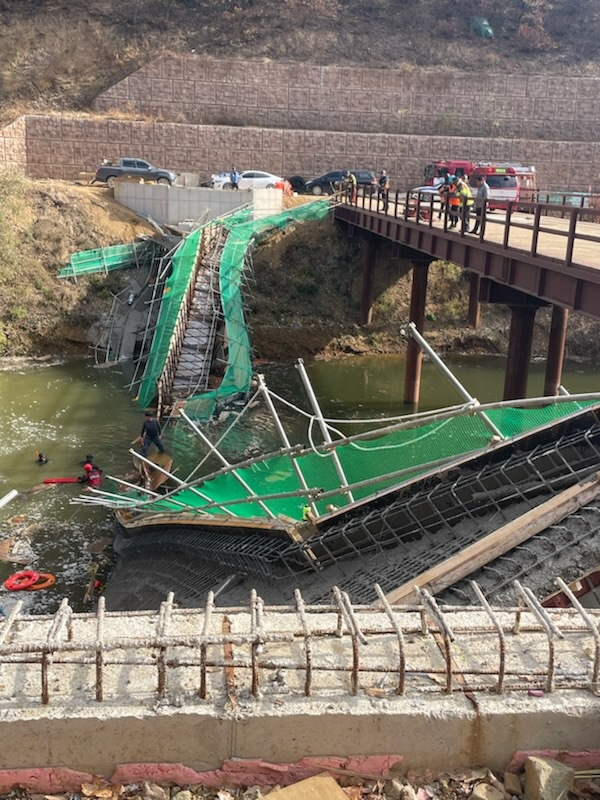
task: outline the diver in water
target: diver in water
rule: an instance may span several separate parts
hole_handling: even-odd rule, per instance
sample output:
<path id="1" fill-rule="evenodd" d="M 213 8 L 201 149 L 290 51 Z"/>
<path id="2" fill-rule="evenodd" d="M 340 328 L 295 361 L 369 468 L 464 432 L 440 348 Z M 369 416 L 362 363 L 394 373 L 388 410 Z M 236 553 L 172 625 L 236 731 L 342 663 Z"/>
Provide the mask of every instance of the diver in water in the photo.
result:
<path id="1" fill-rule="evenodd" d="M 102 481 L 102 470 L 91 463 L 86 463 L 84 466 L 84 475 L 78 478 L 78 482 L 87 484 L 89 486 L 96 487 L 101 485 Z"/>
<path id="2" fill-rule="evenodd" d="M 37 452 L 37 460 L 38 464 L 42 465 L 48 463 L 48 459 L 46 455 L 42 452 Z"/>

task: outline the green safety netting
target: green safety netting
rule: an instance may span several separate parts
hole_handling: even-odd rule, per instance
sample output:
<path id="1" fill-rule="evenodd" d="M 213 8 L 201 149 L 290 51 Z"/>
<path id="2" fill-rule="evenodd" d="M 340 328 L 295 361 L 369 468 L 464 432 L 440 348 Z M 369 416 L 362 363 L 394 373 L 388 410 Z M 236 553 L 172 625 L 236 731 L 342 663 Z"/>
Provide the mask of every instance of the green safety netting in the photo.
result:
<path id="1" fill-rule="evenodd" d="M 113 246 L 77 252 L 70 256 L 69 264 L 61 269 L 58 274 L 59 278 L 76 278 L 80 276 L 111 271 L 117 269 L 138 266 L 154 253 L 154 244 L 149 241 L 144 241 L 131 244 Z"/>
<path id="2" fill-rule="evenodd" d="M 466 410 L 462 415 L 425 423 L 418 427 L 395 430 L 374 439 L 357 441 L 337 446 L 335 452 L 347 484 L 352 485 L 353 501 L 359 501 L 438 468 L 440 462 L 448 463 L 462 455 L 483 452 L 490 445 L 491 431 L 481 415 Z M 266 506 L 273 516 L 283 515 L 294 520 L 301 520 L 305 494 L 289 455 L 272 454 L 234 471 L 206 478 L 197 492 L 190 488 L 183 488 L 169 496 L 141 504 L 145 511 L 162 512 L 200 511 L 217 516 L 230 512 L 241 518 L 267 518 Z M 486 416 L 505 438 L 509 439 L 547 425 L 597 404 L 597 400 L 581 402 L 563 402 L 540 407 L 521 408 L 505 407 L 487 411 Z M 333 492 L 329 497 L 316 501 L 318 514 L 326 514 L 329 503 L 341 508 L 350 502 L 348 496 L 339 490 L 341 482 L 333 455 L 313 450 L 294 458 L 309 489 Z M 252 497 L 264 497 L 263 506 Z M 210 503 L 220 503 L 220 507 L 209 507 Z M 368 483 L 371 478 L 382 479 Z"/>
<path id="3" fill-rule="evenodd" d="M 143 406 L 148 405 L 156 396 L 156 389 L 167 359 L 171 339 L 175 330 L 181 306 L 193 276 L 201 240 L 203 228 L 198 228 L 184 239 L 172 258 L 170 274 L 165 283 L 155 334 L 136 400 Z"/>
<path id="4" fill-rule="evenodd" d="M 229 217 L 222 222 L 229 232 L 220 260 L 219 283 L 228 349 L 227 364 L 223 380 L 217 389 L 191 396 L 187 402 L 184 410 L 190 418 L 199 421 L 207 421 L 220 406 L 237 397 L 246 395 L 249 390 L 252 375 L 251 346 L 245 321 L 241 288 L 241 280 L 246 252 L 253 242 L 266 233 L 276 229 L 283 229 L 297 222 L 323 219 L 330 210 L 329 202 L 320 200 L 298 206 L 292 209 L 260 219 L 248 219 L 248 213 L 239 213 Z"/>

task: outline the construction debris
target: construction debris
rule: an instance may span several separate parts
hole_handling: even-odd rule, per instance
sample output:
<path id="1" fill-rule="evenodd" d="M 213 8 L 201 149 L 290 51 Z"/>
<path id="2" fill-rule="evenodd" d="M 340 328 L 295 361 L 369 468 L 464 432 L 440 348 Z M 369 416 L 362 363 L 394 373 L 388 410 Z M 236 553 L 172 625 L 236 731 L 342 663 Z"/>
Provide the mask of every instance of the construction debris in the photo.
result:
<path id="1" fill-rule="evenodd" d="M 344 761 L 360 764 L 361 758 L 373 768 L 378 760 L 382 777 L 358 777 L 357 771 L 320 772 L 283 786 L 273 781 L 285 779 L 287 766 L 255 762 L 272 768 L 272 776 L 261 783 L 238 785 L 226 765 L 253 765 L 253 760 L 225 762 L 214 774 L 220 776 L 221 783 L 175 785 L 168 777 L 169 769 L 165 770 L 160 783 L 141 779 L 136 782 L 122 782 L 117 779 L 118 770 L 110 781 L 97 776 L 82 780 L 83 774 L 59 768 L 55 770 L 0 770 L 0 796 L 12 800 L 66 800 L 67 796 L 84 800 L 261 800 L 266 797 L 270 800 L 424 800 L 574 800 L 578 798 L 593 800 L 600 798 L 600 769 L 574 770 L 568 763 L 600 763 L 590 756 L 594 751 L 575 753 L 563 751 L 559 755 L 568 764 L 552 759 L 522 753 L 520 774 L 505 771 L 503 782 L 493 770 L 463 768 L 437 773 L 430 770 L 410 771 L 401 776 L 397 771 L 401 762 L 386 768 L 387 756 L 350 757 Z M 126 766 L 147 771 L 147 775 L 157 774 L 168 765 L 139 764 Z M 20 774 L 28 776 L 26 789 L 19 781 Z M 58 793 L 58 784 L 63 780 L 65 791 Z M 188 769 L 182 765 L 169 765 L 184 772 Z M 47 791 L 51 782 L 54 788 L 52 794 Z M 72 781 L 79 774 L 79 782 Z M 325 763 L 332 759 L 323 757 Z M 247 776 L 253 777 L 251 769 Z"/>

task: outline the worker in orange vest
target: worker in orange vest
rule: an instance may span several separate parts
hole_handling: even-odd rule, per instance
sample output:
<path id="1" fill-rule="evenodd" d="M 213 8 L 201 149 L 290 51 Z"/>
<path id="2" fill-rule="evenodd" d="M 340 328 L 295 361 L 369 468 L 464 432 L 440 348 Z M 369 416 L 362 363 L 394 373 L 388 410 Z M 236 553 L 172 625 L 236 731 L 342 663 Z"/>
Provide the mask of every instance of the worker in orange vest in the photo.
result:
<path id="1" fill-rule="evenodd" d="M 454 175 L 450 177 L 450 181 L 448 189 L 448 197 L 449 215 L 450 223 L 447 228 L 454 228 L 458 226 L 461 203 L 461 198 L 458 191 L 458 187 L 459 179 Z"/>

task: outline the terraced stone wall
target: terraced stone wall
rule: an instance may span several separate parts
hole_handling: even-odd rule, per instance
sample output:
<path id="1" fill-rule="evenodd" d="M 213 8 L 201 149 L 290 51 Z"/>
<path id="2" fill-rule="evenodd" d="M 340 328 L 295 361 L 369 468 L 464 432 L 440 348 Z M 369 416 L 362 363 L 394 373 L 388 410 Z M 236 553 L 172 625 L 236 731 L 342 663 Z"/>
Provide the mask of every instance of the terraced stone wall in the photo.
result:
<path id="1" fill-rule="evenodd" d="M 208 57 L 163 55 L 118 83 L 96 98 L 95 109 L 104 112 L 117 109 L 179 122 L 292 129 L 447 136 L 583 141 L 595 142 L 600 118 L 600 79 L 594 77 L 469 73 L 452 70 L 406 67 L 397 69 L 323 66 L 262 61 L 217 60 Z"/>
<path id="2" fill-rule="evenodd" d="M 12 166 L 27 171 L 26 139 L 26 118 L 22 117 L 0 130 L 0 167 Z"/>
<path id="3" fill-rule="evenodd" d="M 394 188 L 405 190 L 421 183 L 423 165 L 440 154 L 454 153 L 485 160 L 516 161 L 536 164 L 542 188 L 585 190 L 600 176 L 600 143 L 517 139 L 429 136 L 355 132 L 333 132 L 155 122 L 77 116 L 28 116 L 0 134 L 0 164 L 17 163 L 34 178 L 76 179 L 80 172 L 90 172 L 104 158 L 138 156 L 161 166 L 184 172 L 196 172 L 202 181 L 214 171 L 228 169 L 234 163 L 240 168 L 256 167 L 287 176 L 295 174 L 316 175 L 329 169 L 350 166 L 388 170 Z"/>

